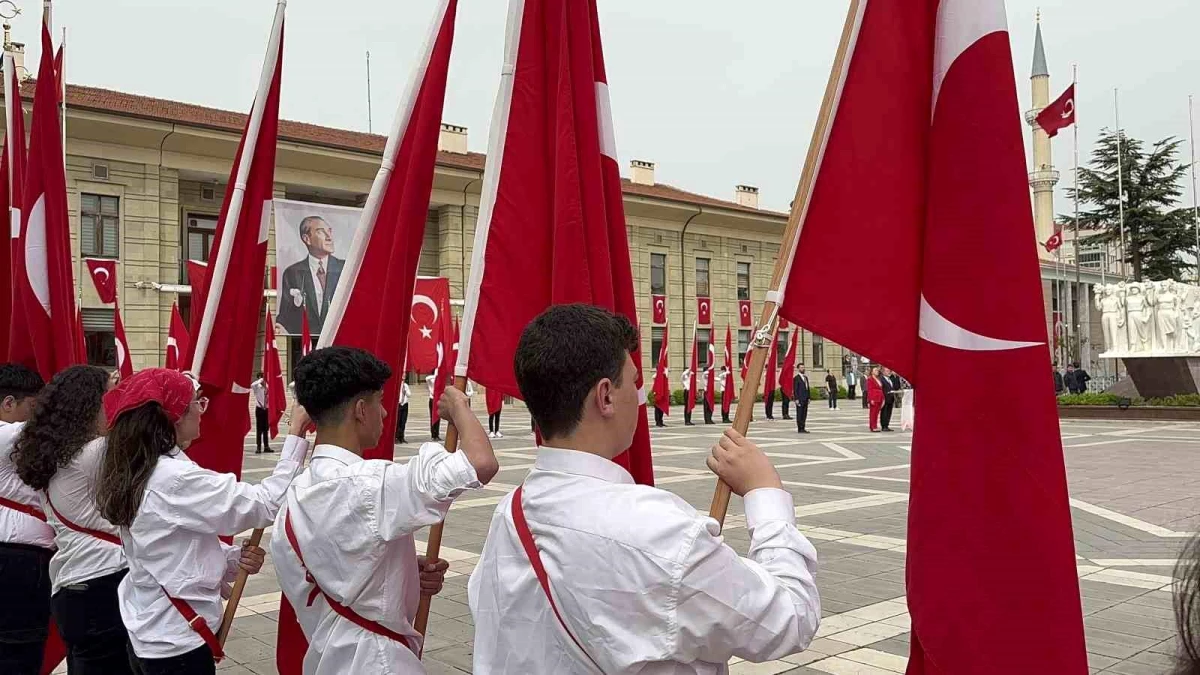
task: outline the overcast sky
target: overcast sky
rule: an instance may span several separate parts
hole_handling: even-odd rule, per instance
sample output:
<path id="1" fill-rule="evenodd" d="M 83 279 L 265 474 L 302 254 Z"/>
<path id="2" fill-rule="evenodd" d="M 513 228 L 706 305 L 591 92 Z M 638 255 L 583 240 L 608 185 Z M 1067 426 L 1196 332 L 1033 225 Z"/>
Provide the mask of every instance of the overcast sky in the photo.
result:
<path id="1" fill-rule="evenodd" d="M 617 141 L 624 172 L 632 158 L 656 161 L 658 181 L 718 197 L 732 198 L 735 184 L 759 185 L 763 207 L 785 210 L 791 200 L 846 10 L 847 0 L 599 0 Z M 1041 6 L 1053 97 L 1070 83 L 1072 63 L 1079 64 L 1080 157 L 1085 160 L 1100 126 L 1113 126 L 1113 88 L 1120 88 L 1121 120 L 1130 135 L 1148 140 L 1188 134 L 1187 96 L 1200 90 L 1200 53 L 1195 49 L 1194 30 L 1200 23 L 1200 3 L 1187 0 L 1009 0 L 1008 13 L 1022 110 L 1029 108 L 1029 81 L 1036 7 Z M 240 111 L 250 107 L 275 3 L 271 0 L 57 0 L 54 25 L 68 29 L 68 81 Z M 425 36 L 437 0 L 290 0 L 288 11 L 281 114 L 284 118 L 346 128 L 367 130 L 365 51 L 371 52 L 374 131 L 385 131 Z M 461 0 L 444 120 L 469 127 L 471 150 L 484 152 L 501 61 L 507 0 Z M 17 0 L 25 12 L 14 21 L 14 40 L 27 42 L 27 66 L 37 70 L 40 1 Z M 1069 131 L 1054 144 L 1055 163 L 1069 183 L 1071 144 Z M 1070 210 L 1060 190 L 1056 211 Z"/>

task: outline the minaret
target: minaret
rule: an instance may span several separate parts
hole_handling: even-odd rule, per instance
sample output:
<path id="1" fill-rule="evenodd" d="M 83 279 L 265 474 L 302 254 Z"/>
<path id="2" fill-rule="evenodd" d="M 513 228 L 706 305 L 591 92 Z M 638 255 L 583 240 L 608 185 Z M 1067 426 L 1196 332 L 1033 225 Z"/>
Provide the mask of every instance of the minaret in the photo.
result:
<path id="1" fill-rule="evenodd" d="M 1032 151 L 1033 165 L 1029 173 L 1029 183 L 1032 190 L 1036 237 L 1039 244 L 1046 242 L 1054 233 L 1053 189 L 1059 178 L 1059 174 L 1053 167 L 1050 139 L 1036 122 L 1036 116 L 1050 102 L 1049 73 L 1044 50 L 1039 11 L 1038 16 L 1031 76 L 1032 108 L 1025 116 L 1027 122 L 1032 128 Z M 1054 259 L 1054 254 L 1046 251 L 1044 247 L 1038 245 L 1039 254 L 1045 259 Z"/>

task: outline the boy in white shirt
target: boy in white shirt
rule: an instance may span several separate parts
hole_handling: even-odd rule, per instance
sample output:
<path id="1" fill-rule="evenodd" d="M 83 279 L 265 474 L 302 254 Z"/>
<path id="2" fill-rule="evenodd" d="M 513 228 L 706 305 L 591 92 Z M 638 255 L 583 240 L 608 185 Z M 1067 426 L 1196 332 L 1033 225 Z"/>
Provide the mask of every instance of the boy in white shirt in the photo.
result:
<path id="1" fill-rule="evenodd" d="M 442 560 L 427 562 L 416 554 L 413 532 L 443 519 L 454 499 L 468 489 L 480 487 L 490 481 L 499 468 L 491 447 L 463 392 L 448 387 L 439 401 L 439 412 L 459 429 L 460 451 L 450 454 L 440 444 L 426 443 L 408 463 L 363 459 L 363 452 L 379 443 L 385 412 L 381 399 L 384 385 L 392 375 L 391 368 L 366 351 L 345 347 L 332 347 L 311 352 L 296 368 L 296 393 L 318 427 L 311 464 L 292 484 L 276 521 L 271 549 L 280 585 L 293 607 L 309 645 L 304 661 L 304 674 L 381 673 L 425 673 L 419 658 L 423 638 L 412 626 L 420 596 L 439 592 L 448 564 Z"/>
<path id="2" fill-rule="evenodd" d="M 751 556 L 743 559 L 722 541 L 718 523 L 670 492 L 634 483 L 629 473 L 611 460 L 631 445 L 640 412 L 633 353 L 638 348 L 637 330 L 624 318 L 588 305 L 559 305 L 546 310 L 523 330 L 514 359 L 517 384 L 545 439 L 527 480 L 498 505 L 479 561 L 469 581 L 468 598 L 475 625 L 474 668 L 476 675 L 542 673 L 670 674 L 727 672 L 726 661 L 735 656 L 754 662 L 775 659 L 804 650 L 816 634 L 821 610 L 815 581 L 816 551 L 795 526 L 793 501 L 767 457 L 751 442 L 730 429 L 707 457 L 707 466 L 744 497 Z"/>

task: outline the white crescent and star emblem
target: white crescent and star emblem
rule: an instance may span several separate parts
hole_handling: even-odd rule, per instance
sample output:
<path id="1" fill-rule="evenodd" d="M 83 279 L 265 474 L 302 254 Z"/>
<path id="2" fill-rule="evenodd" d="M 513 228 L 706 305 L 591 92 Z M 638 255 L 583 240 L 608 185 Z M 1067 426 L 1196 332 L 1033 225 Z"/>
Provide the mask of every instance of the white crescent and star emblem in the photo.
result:
<path id="1" fill-rule="evenodd" d="M 122 340 L 115 340 L 116 354 L 116 362 L 119 370 L 124 364 L 127 357 L 127 350 Z"/>
<path id="2" fill-rule="evenodd" d="M 1064 120 L 1074 115 L 1075 105 L 1073 99 L 1070 99 L 1065 102 L 1064 108 L 1064 112 L 1060 115 Z"/>
<path id="3" fill-rule="evenodd" d="M 919 336 L 926 341 L 943 346 L 964 351 L 1006 351 L 1044 345 L 1044 342 L 1015 341 L 994 338 L 976 333 L 954 323 L 936 311 L 922 294 L 919 318 Z"/>
<path id="4" fill-rule="evenodd" d="M 104 278 L 103 281 L 107 283 L 107 281 L 111 275 L 108 269 L 104 267 L 99 267 L 94 270 L 94 274 L 98 279 L 102 274 Z"/>
<path id="5" fill-rule="evenodd" d="M 700 306 L 702 311 L 706 312 L 709 308 L 709 303 L 706 301 L 702 301 Z"/>
<path id="6" fill-rule="evenodd" d="M 664 300 L 660 298 L 655 301 L 655 306 L 656 310 L 661 311 L 665 308 L 665 304 Z"/>
<path id="7" fill-rule="evenodd" d="M 427 326 L 422 325 L 420 331 L 423 339 L 431 339 L 432 330 Z"/>

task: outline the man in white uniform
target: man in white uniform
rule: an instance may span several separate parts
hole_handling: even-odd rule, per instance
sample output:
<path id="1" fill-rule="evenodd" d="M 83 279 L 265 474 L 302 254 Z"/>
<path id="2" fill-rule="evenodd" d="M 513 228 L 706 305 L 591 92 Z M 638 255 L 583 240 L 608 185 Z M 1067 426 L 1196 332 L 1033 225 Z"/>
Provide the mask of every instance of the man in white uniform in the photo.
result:
<path id="1" fill-rule="evenodd" d="M 428 562 L 416 555 L 413 532 L 442 520 L 454 499 L 468 489 L 478 488 L 490 481 L 500 468 L 486 436 L 463 393 L 448 387 L 439 401 L 439 411 L 459 429 L 460 450 L 450 454 L 438 443 L 424 443 L 417 456 L 402 464 L 390 461 L 391 443 L 387 443 L 387 459 L 363 459 L 364 451 L 374 448 L 380 440 L 385 412 L 381 399 L 384 385 L 392 373 L 388 366 L 365 351 L 344 347 L 332 347 L 311 352 L 296 368 L 296 393 L 318 428 L 310 467 L 292 482 L 276 522 L 271 547 L 280 585 L 293 607 L 309 645 L 304 661 L 304 674 L 337 675 L 348 673 L 425 673 L 419 658 L 423 638 L 412 626 L 421 594 L 437 594 L 449 564 L 442 560 Z"/>
<path id="2" fill-rule="evenodd" d="M 744 498 L 751 557 L 742 558 L 722 541 L 718 523 L 670 492 L 634 484 L 629 473 L 611 460 L 630 446 L 640 413 L 635 364 L 629 355 L 638 347 L 637 330 L 624 318 L 587 305 L 559 305 L 546 310 L 523 330 L 514 361 L 517 384 L 545 439 L 524 485 L 498 505 L 479 561 L 469 581 L 468 598 L 475 625 L 474 670 L 475 675 L 552 673 L 556 675 L 725 673 L 731 656 L 753 661 L 776 659 L 806 649 L 817 630 L 821 610 L 815 581 L 816 551 L 795 526 L 793 501 L 767 457 L 756 446 L 731 429 L 712 450 L 706 464 Z"/>

